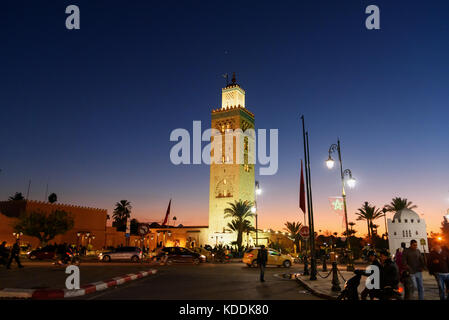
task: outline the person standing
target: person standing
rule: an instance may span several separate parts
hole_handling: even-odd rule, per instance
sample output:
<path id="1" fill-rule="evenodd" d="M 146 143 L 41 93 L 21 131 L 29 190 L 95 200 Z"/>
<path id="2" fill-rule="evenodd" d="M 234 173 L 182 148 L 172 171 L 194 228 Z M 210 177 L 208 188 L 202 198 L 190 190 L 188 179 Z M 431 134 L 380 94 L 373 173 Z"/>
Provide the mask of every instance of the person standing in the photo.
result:
<path id="1" fill-rule="evenodd" d="M 381 299 L 391 299 L 393 291 L 398 289 L 399 279 L 399 270 L 396 263 L 392 260 L 389 251 L 385 249 L 380 251 L 380 260 L 382 268 L 380 270 L 380 287 L 382 290 L 383 294 L 381 295 Z"/>
<path id="2" fill-rule="evenodd" d="M 6 246 L 6 241 L 3 241 L 0 246 L 0 264 L 8 265 L 7 264 L 9 255 L 9 251 L 7 247 Z"/>
<path id="3" fill-rule="evenodd" d="M 381 266 L 381 265 L 378 259 L 377 258 L 376 252 L 373 250 L 372 250 L 367 253 L 367 257 L 369 265 L 373 265 L 377 267 L 379 270 L 380 272 Z M 361 293 L 361 300 L 366 300 L 367 296 L 369 295 L 371 300 L 373 300 L 377 293 L 378 289 L 369 289 L 365 287 L 363 291 Z"/>
<path id="4" fill-rule="evenodd" d="M 418 247 L 416 240 L 410 240 L 410 247 L 404 250 L 402 257 L 402 262 L 404 269 L 410 273 L 411 280 L 413 281 L 413 285 L 418 291 L 418 300 L 424 300 L 424 291 L 422 273 L 425 267 L 424 259 L 420 251 L 417 247 Z"/>
<path id="5" fill-rule="evenodd" d="M 441 246 L 437 244 L 433 246 L 428 259 L 428 265 L 427 263 L 429 273 L 434 276 L 437 282 L 439 290 L 440 300 L 445 300 L 445 292 L 447 289 L 447 285 L 449 282 L 449 258 L 447 254 L 442 250 Z"/>
<path id="6" fill-rule="evenodd" d="M 262 282 L 266 281 L 264 279 L 264 273 L 266 265 L 268 258 L 268 254 L 267 250 L 264 245 L 261 245 L 260 249 L 258 250 L 257 261 L 258 265 L 260 269 L 260 281 Z"/>
<path id="7" fill-rule="evenodd" d="M 10 257 L 7 265 L 7 269 L 10 269 L 11 264 L 13 259 L 15 260 L 19 268 L 23 268 L 23 266 L 20 261 L 19 257 L 20 251 L 19 240 L 18 238 L 11 249 Z"/>

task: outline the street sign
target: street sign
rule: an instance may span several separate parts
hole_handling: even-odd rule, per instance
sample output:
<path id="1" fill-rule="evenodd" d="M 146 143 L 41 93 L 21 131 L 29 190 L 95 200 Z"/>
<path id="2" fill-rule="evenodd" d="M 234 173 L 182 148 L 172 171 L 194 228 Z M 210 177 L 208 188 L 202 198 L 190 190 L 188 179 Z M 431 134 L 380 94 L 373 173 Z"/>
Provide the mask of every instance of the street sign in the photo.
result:
<path id="1" fill-rule="evenodd" d="M 143 236 L 147 234 L 149 230 L 149 228 L 148 224 L 139 224 L 138 231 L 139 235 Z"/>
<path id="2" fill-rule="evenodd" d="M 421 240 L 420 238 L 420 244 L 423 246 L 427 245 L 426 244 L 426 240 L 422 238 Z"/>
<path id="3" fill-rule="evenodd" d="M 309 228 L 307 226 L 303 226 L 299 231 L 299 232 L 301 236 L 301 237 L 306 238 L 308 238 L 310 235 Z"/>

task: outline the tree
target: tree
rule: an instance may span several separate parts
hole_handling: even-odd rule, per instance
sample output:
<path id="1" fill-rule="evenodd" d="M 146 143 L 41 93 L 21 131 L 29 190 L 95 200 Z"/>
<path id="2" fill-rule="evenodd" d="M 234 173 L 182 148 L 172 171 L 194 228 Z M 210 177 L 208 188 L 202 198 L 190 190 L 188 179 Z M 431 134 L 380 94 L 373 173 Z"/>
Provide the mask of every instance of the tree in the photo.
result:
<path id="1" fill-rule="evenodd" d="M 357 220 L 364 220 L 367 222 L 368 234 L 368 238 L 372 240 L 372 236 L 374 233 L 374 226 L 373 221 L 381 217 L 383 217 L 384 214 L 381 209 L 377 208 L 375 207 L 377 206 L 371 206 L 368 202 L 364 202 L 363 207 L 359 208 L 357 213 L 355 214 L 358 216 Z"/>
<path id="2" fill-rule="evenodd" d="M 412 203 L 413 202 L 407 200 L 407 198 L 394 197 L 392 200 L 389 205 L 385 205 L 385 209 L 389 212 L 397 212 L 403 209 L 414 209 L 418 207 Z"/>
<path id="3" fill-rule="evenodd" d="M 14 195 L 9 197 L 8 200 L 11 201 L 16 201 L 25 200 L 25 199 L 21 192 L 16 192 Z"/>
<path id="4" fill-rule="evenodd" d="M 138 229 L 139 223 L 137 219 L 133 218 L 132 220 L 131 218 L 130 225 L 130 234 L 133 235 L 138 235 L 139 233 L 138 234 Z"/>
<path id="5" fill-rule="evenodd" d="M 449 243 L 449 220 L 448 220 L 445 215 L 443 218 L 444 219 L 442 223 L 441 224 L 441 233 L 443 237 L 444 241 L 445 239 L 446 244 Z"/>
<path id="6" fill-rule="evenodd" d="M 38 211 L 33 211 L 29 213 L 25 213 L 21 215 L 18 222 L 14 226 L 14 230 L 17 232 L 21 232 L 26 235 L 38 238 L 43 246 L 58 235 L 66 233 L 66 232 L 74 227 L 74 220 L 71 214 L 65 211 L 60 210 L 56 210 L 48 214 Z"/>
<path id="7" fill-rule="evenodd" d="M 297 252 L 299 252 L 300 248 L 300 242 L 302 238 L 301 237 L 300 232 L 299 232 L 302 226 L 302 223 L 298 222 L 288 222 L 288 220 L 285 224 L 284 223 L 285 227 L 284 229 L 289 232 L 290 237 L 294 242 L 295 243 Z"/>
<path id="8" fill-rule="evenodd" d="M 113 226 L 117 228 L 117 231 L 126 231 L 126 224 L 127 220 L 130 216 L 131 211 L 132 207 L 130 202 L 127 200 L 119 200 L 121 201 L 117 202 L 112 216 L 113 218 Z"/>
<path id="9" fill-rule="evenodd" d="M 229 207 L 224 210 L 224 218 L 233 218 L 233 222 L 232 220 L 231 223 L 228 223 L 228 227 L 231 227 L 235 229 L 233 231 L 237 232 L 237 239 L 236 241 L 239 252 L 242 248 L 243 233 L 246 232 L 247 228 L 251 227 L 251 222 L 247 219 L 252 217 L 255 215 L 250 211 L 253 205 L 251 202 L 239 200 L 232 203 L 228 203 Z"/>
<path id="10" fill-rule="evenodd" d="M 49 203 L 53 203 L 57 202 L 57 195 L 55 193 L 51 193 L 48 197 L 48 201 Z"/>

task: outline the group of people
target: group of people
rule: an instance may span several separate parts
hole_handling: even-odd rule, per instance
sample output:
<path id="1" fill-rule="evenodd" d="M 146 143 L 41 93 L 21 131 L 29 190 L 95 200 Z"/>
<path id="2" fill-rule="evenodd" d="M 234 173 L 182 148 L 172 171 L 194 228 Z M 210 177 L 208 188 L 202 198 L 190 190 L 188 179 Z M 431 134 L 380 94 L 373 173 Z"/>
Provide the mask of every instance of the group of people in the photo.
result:
<path id="1" fill-rule="evenodd" d="M 404 246 L 398 250 L 395 256 L 396 265 L 398 265 L 405 291 L 405 299 L 410 299 L 416 288 L 418 292 L 418 299 L 423 300 L 424 298 L 424 294 L 423 277 L 422 273 L 426 268 L 430 275 L 434 276 L 438 284 L 440 299 L 445 300 L 449 298 L 446 292 L 449 284 L 449 251 L 447 247 L 442 248 L 439 244 L 434 244 L 426 260 L 424 256 L 420 251 L 416 240 L 411 240 L 409 248 L 404 248 Z"/>
<path id="2" fill-rule="evenodd" d="M 438 285 L 440 300 L 449 300 L 448 290 L 449 284 L 449 251 L 447 247 L 443 248 L 437 244 L 433 246 L 430 253 L 427 258 L 420 251 L 416 240 L 411 240 L 408 249 L 404 244 L 397 250 L 393 261 L 390 256 L 389 252 L 386 250 L 381 251 L 378 259 L 377 255 L 374 251 L 368 252 L 368 259 L 371 265 L 377 266 L 380 271 L 380 285 L 381 289 L 386 287 L 397 288 L 400 281 L 403 285 L 404 289 L 404 300 L 412 300 L 416 289 L 418 292 L 418 300 L 424 300 L 423 271 L 427 269 L 430 275 L 434 276 Z M 366 299 L 369 294 L 371 298 L 376 295 L 376 289 L 366 289 L 361 293 L 362 299 Z"/>
<path id="3" fill-rule="evenodd" d="M 10 269 L 13 261 L 14 260 L 17 264 L 19 268 L 23 268 L 23 266 L 20 261 L 20 243 L 18 238 L 11 248 L 6 247 L 6 241 L 3 241 L 0 245 L 0 264 L 5 264 L 7 269 Z"/>

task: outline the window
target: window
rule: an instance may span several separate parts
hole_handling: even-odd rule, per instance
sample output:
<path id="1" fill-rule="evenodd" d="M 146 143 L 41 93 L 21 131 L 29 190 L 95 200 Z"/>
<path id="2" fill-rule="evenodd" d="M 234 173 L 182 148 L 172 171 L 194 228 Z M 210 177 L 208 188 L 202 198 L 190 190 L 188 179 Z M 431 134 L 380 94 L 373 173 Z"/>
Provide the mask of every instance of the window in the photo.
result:
<path id="1" fill-rule="evenodd" d="M 414 221 L 414 219 L 411 219 L 411 223 L 415 222 Z"/>
<path id="2" fill-rule="evenodd" d="M 418 231 L 416 231 L 416 235 L 418 235 Z"/>
<path id="3" fill-rule="evenodd" d="M 401 223 L 401 219 L 398 219 L 398 222 Z"/>
<path id="4" fill-rule="evenodd" d="M 405 231 L 403 229 L 402 234 L 404 238 L 405 236 Z"/>
<path id="5" fill-rule="evenodd" d="M 395 237 L 397 234 L 397 232 L 394 232 Z"/>
<path id="6" fill-rule="evenodd" d="M 404 219 L 404 222 L 407 223 L 409 221 L 406 219 Z"/>

